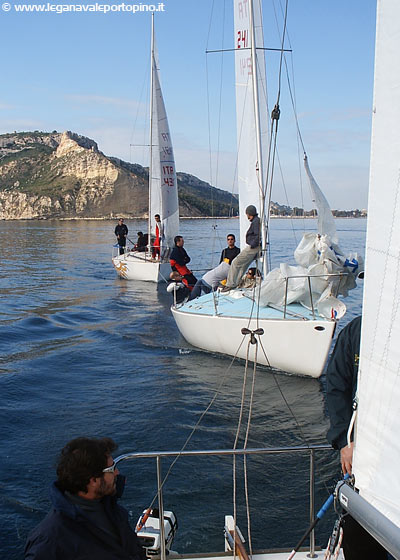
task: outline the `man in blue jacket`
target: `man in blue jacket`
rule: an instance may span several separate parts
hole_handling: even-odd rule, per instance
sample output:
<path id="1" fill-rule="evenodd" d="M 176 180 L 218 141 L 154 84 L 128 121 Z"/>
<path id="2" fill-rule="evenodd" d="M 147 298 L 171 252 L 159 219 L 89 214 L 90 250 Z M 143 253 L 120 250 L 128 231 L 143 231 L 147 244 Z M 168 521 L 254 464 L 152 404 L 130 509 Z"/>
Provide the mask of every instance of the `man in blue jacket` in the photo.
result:
<path id="1" fill-rule="evenodd" d="M 146 555 L 128 521 L 128 512 L 116 503 L 122 492 L 124 482 L 114 462 L 111 454 L 118 446 L 109 438 L 93 439 L 81 437 L 71 441 L 62 449 L 57 468 L 58 479 L 50 489 L 52 508 L 46 517 L 30 534 L 26 543 L 25 560 L 145 560 Z"/>
<path id="2" fill-rule="evenodd" d="M 353 412 L 353 403 L 357 389 L 361 328 L 361 317 L 356 317 L 339 333 L 335 347 L 329 361 L 326 372 L 327 384 L 327 402 L 330 421 L 330 428 L 327 434 L 327 438 L 333 448 L 340 451 L 340 459 L 343 474 L 352 474 L 353 447 L 352 435 L 350 445 L 347 444 L 347 434 Z M 383 548 L 357 521 L 347 514 L 343 519 L 343 539 L 342 546 L 346 560 L 387 560 L 387 553 Z"/>

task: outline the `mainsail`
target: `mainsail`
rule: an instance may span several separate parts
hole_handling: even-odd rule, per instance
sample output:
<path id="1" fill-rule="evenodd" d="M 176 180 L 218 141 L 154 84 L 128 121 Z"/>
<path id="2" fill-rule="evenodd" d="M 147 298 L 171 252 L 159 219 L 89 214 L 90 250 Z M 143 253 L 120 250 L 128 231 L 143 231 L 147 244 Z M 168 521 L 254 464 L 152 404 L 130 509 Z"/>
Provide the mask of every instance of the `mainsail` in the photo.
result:
<path id="1" fill-rule="evenodd" d="M 400 272 L 400 134 L 398 124 L 400 120 L 400 68 L 398 64 L 398 54 L 400 50 L 400 3 L 396 0 L 378 0 L 373 120 L 372 125 L 372 137 L 365 280 L 358 392 L 359 401 L 355 440 L 354 473 L 356 487 L 363 498 L 397 526 L 400 533 L 400 480 L 398 471 L 400 456 Z"/>
<path id="2" fill-rule="evenodd" d="M 264 155 L 266 151 L 268 136 L 268 124 L 266 78 L 262 23 L 262 13 L 261 0 L 254 0 L 248 3 L 241 0 L 234 0 L 234 33 L 236 89 L 237 132 L 238 154 L 237 159 L 239 202 L 240 230 L 240 240 L 241 248 L 245 247 L 245 234 L 249 226 L 245 213 L 246 207 L 251 204 L 256 206 L 260 217 L 264 217 L 263 200 L 263 192 L 266 183 Z M 254 37 L 253 60 L 252 49 L 251 17 L 254 23 Z"/>
<path id="3" fill-rule="evenodd" d="M 164 227 L 165 245 L 170 248 L 174 246 L 174 237 L 178 234 L 179 226 L 179 211 L 177 182 L 175 164 L 172 144 L 166 112 L 160 84 L 158 61 L 155 44 L 153 38 L 152 61 L 152 104 L 151 127 L 151 173 L 150 182 L 150 209 L 151 231 L 155 232 L 155 224 L 154 215 L 159 213 Z"/>

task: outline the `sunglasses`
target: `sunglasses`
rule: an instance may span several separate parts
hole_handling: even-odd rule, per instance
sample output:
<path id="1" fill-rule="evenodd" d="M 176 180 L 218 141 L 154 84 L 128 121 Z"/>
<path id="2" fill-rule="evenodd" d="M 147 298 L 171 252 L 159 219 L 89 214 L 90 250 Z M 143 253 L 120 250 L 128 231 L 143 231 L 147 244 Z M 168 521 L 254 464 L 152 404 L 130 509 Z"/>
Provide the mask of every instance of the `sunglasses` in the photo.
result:
<path id="1" fill-rule="evenodd" d="M 114 473 L 114 472 L 117 467 L 117 465 L 115 461 L 112 462 L 114 463 L 110 466 L 102 470 L 103 473 Z"/>

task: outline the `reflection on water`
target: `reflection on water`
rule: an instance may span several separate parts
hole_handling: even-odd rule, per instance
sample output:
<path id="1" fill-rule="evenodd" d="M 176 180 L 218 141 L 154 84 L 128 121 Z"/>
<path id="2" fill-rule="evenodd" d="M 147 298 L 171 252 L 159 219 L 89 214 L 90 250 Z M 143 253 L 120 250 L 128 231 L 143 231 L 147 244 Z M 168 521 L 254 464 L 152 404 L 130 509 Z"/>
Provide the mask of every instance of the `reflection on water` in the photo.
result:
<path id="1" fill-rule="evenodd" d="M 0 223 L 3 247 L 0 275 L 0 418 L 3 436 L 0 442 L 0 538 L 3 556 L 11 560 L 20 558 L 27 533 L 41 519 L 48 508 L 47 488 L 54 477 L 54 461 L 66 441 L 79 435 L 109 435 L 119 443 L 119 451 L 179 450 L 217 390 L 219 395 L 190 442 L 189 449 L 232 448 L 239 415 L 244 369 L 242 362 L 231 365 L 230 358 L 210 355 L 190 348 L 177 331 L 169 309 L 171 299 L 164 286 L 118 279 L 111 266 L 114 221 L 24 221 Z M 232 460 L 216 457 L 209 459 L 180 459 L 164 488 L 165 504 L 176 512 L 180 525 L 174 548 L 182 552 L 222 548 L 223 514 L 232 512 Z M 325 443 L 327 423 L 324 411 L 323 381 L 272 374 L 261 367 L 257 371 L 249 447 Z M 308 457 L 291 456 L 248 459 L 254 547 L 293 545 L 304 530 L 308 511 Z M 228 232 L 238 232 L 238 220 L 220 220 L 215 230 L 210 220 L 183 220 L 181 231 L 197 277 L 206 268 L 217 263 Z M 156 490 L 154 461 L 146 460 L 122 465 L 129 482 L 123 502 L 135 518 L 150 502 Z M 303 221 L 273 220 L 271 235 L 273 267 L 287 254 L 292 260 L 294 236 L 301 238 Z M 317 505 L 324 500 L 339 469 L 333 452 L 325 452 L 317 458 L 318 483 Z M 364 245 L 365 222 L 361 220 L 338 220 L 343 249 L 361 251 Z M 360 312 L 361 288 L 356 288 L 348 300 L 347 321 Z M 238 481 L 239 523 L 245 528 L 243 484 Z M 240 446 L 243 441 L 248 413 L 251 377 L 249 373 Z M 144 221 L 127 221 L 130 239 L 135 239 L 137 231 L 145 229 Z M 325 539 L 332 517 L 319 530 L 320 539 Z M 307 220 L 306 227 L 315 227 L 315 222 Z"/>

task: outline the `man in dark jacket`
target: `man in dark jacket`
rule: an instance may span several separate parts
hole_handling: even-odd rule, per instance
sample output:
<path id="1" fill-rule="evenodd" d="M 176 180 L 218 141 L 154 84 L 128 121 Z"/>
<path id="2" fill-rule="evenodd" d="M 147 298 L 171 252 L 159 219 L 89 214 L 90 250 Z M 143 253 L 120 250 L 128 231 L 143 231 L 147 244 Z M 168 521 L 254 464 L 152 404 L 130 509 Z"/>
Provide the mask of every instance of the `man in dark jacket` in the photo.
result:
<path id="1" fill-rule="evenodd" d="M 29 535 L 25 550 L 25 560 L 145 560 L 145 553 L 128 521 L 128 512 L 116 503 L 123 490 L 123 480 L 110 454 L 118 447 L 110 438 L 93 439 L 85 438 L 78 438 L 69 442 L 62 450 L 57 469 L 58 479 L 51 488 L 50 494 L 53 507 L 46 517 Z"/>
<path id="2" fill-rule="evenodd" d="M 361 329 L 361 317 L 357 317 L 350 322 L 340 333 L 327 367 L 327 402 L 330 421 L 330 428 L 327 434 L 327 439 L 335 449 L 339 450 L 342 469 L 343 474 L 352 474 L 353 443 L 352 439 L 349 447 L 347 443 L 347 434 L 353 411 L 353 402 L 356 394 L 358 373 Z M 359 524 L 349 514 L 343 518 L 343 546 L 345 560 L 387 560 L 387 554 L 381 545 Z"/>
<path id="3" fill-rule="evenodd" d="M 183 247 L 184 243 L 183 237 L 178 235 L 179 236 L 175 236 L 174 241 L 175 245 L 171 253 L 170 258 L 170 263 L 172 270 L 178 272 L 183 278 L 184 283 L 188 288 L 191 291 L 198 280 L 187 266 L 191 259 Z"/>
<path id="4" fill-rule="evenodd" d="M 258 255 L 261 248 L 260 245 L 260 220 L 255 207 L 256 206 L 250 205 L 246 208 L 246 214 L 250 222 L 250 226 L 246 234 L 246 242 L 247 246 L 233 259 L 225 287 L 220 291 L 224 292 L 228 292 L 233 288 L 237 287 L 248 266 Z"/>
<path id="5" fill-rule="evenodd" d="M 128 233 L 128 229 L 124 222 L 123 218 L 120 218 L 118 223 L 115 229 L 115 233 L 119 247 L 119 254 L 124 254 L 126 245 L 126 241 Z"/>
<path id="6" fill-rule="evenodd" d="M 229 264 L 231 264 L 233 259 L 240 253 L 240 249 L 235 245 L 235 235 L 233 234 L 228 234 L 227 237 L 227 244 L 228 246 L 224 249 L 222 250 L 220 260 L 220 264 L 224 261 L 228 263 Z"/>

